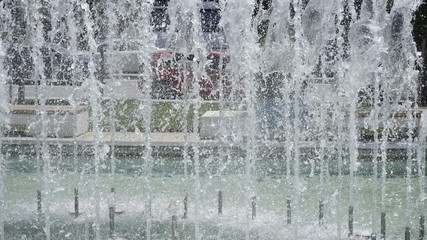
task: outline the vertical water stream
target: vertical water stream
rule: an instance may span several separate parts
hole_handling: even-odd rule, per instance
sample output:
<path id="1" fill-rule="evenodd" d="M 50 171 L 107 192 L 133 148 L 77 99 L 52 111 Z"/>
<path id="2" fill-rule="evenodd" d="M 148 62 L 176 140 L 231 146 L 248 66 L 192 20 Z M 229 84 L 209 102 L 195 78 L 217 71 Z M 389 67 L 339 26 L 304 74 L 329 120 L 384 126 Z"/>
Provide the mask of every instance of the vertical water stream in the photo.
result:
<path id="1" fill-rule="evenodd" d="M 41 195 L 42 199 L 41 203 L 42 207 L 42 215 L 44 219 L 45 226 L 43 227 L 47 240 L 51 239 L 51 214 L 50 210 L 52 201 L 52 197 L 51 184 L 53 179 L 53 175 L 51 163 L 51 155 L 49 151 L 49 146 L 47 142 L 48 132 L 48 115 L 46 103 L 47 99 L 46 95 L 47 93 L 47 82 L 46 77 L 44 74 L 41 45 L 44 41 L 42 29 L 40 22 L 41 16 L 37 10 L 33 14 L 29 14 L 29 23 L 35 24 L 30 27 L 34 30 L 35 35 L 31 36 L 31 41 L 34 48 L 31 53 L 35 64 L 34 73 L 33 77 L 40 76 L 40 88 L 36 97 L 35 102 L 40 101 L 40 106 L 36 111 L 40 122 L 38 123 L 39 129 L 38 138 L 41 142 L 41 147 L 42 171 L 43 175 L 42 180 L 43 187 Z M 42 6 L 39 2 L 35 1 L 34 2 L 30 1 L 27 6 L 31 13 L 33 9 L 40 9 Z M 51 6 L 43 6 L 49 8 Z"/>
<path id="2" fill-rule="evenodd" d="M 414 125 L 415 121 L 414 116 L 416 113 L 413 110 L 405 111 L 408 118 L 408 138 L 406 142 L 407 147 L 406 152 L 406 193 L 405 216 L 405 227 L 410 229 L 411 225 L 411 221 L 412 201 L 412 194 L 413 190 L 412 181 L 412 176 L 413 162 L 415 157 L 414 140 L 415 127 Z"/>
<path id="3" fill-rule="evenodd" d="M 417 171 L 418 175 L 419 193 L 417 201 L 418 212 L 420 213 L 420 217 L 423 216 L 425 217 L 426 212 L 425 211 L 425 207 L 426 195 L 425 190 L 426 184 L 425 180 L 426 170 L 426 149 L 425 144 L 427 137 L 427 115 L 422 113 L 419 125 L 417 153 Z"/>
<path id="4" fill-rule="evenodd" d="M 146 232 L 147 239 L 150 240 L 152 233 L 152 223 L 153 219 L 152 212 L 153 191 L 152 186 L 152 169 L 154 164 L 154 160 L 152 154 L 153 149 L 152 144 L 151 127 L 153 106 L 152 95 L 152 87 L 151 68 L 149 55 L 145 54 L 141 54 L 138 58 L 143 64 L 143 66 L 148 66 L 144 68 L 143 78 L 145 79 L 142 99 L 144 105 L 140 106 L 143 119 L 143 123 L 142 127 L 144 132 L 143 136 L 144 148 L 144 156 L 143 154 L 144 161 L 144 188 L 146 196 L 145 202 Z M 138 8 L 136 2 L 131 4 L 138 12 L 146 14 L 141 14 L 134 27 L 142 30 L 142 38 L 141 45 L 142 47 L 141 52 L 149 52 L 153 47 L 149 44 L 143 44 L 145 43 L 153 43 L 153 37 L 148 27 L 150 22 L 148 17 L 151 10 L 151 7 L 149 3 L 141 3 Z"/>
<path id="5" fill-rule="evenodd" d="M 3 153 L 3 139 L 5 130 L 8 123 L 8 101 L 7 97 L 8 95 L 6 91 L 6 75 L 5 70 L 1 61 L 4 61 L 3 56 L 5 56 L 5 52 L 2 39 L 0 37 L 0 240 L 5 240 L 5 233 L 4 229 L 5 217 L 5 206 L 4 183 L 5 167 L 6 167 L 4 154 Z M 4 10 L 0 2 L 0 19 L 4 19 L 6 15 Z M 6 23 L 1 20 L 0 21 L 0 26 Z"/>
<path id="6" fill-rule="evenodd" d="M 67 21 L 69 30 L 70 44 L 70 50 L 72 58 L 72 63 L 71 68 L 76 70 L 76 72 L 72 74 L 71 79 L 74 86 L 74 90 L 72 94 L 68 98 L 69 102 L 72 107 L 73 125 L 73 145 L 72 152 L 73 164 L 74 184 L 74 188 L 78 190 L 79 188 L 79 178 L 80 180 L 79 170 L 78 165 L 79 167 L 77 136 L 78 123 L 77 119 L 77 115 L 79 103 L 79 100 L 77 96 L 78 86 L 77 88 L 78 76 L 81 70 L 77 65 L 77 57 L 76 53 L 78 52 L 77 45 L 77 31 L 75 15 L 76 3 L 75 1 L 69 1 L 71 2 L 64 6 L 69 10 L 66 16 Z"/>
<path id="7" fill-rule="evenodd" d="M 301 19 L 303 12 L 303 1 L 292 1 L 292 6 L 294 11 L 294 15 L 292 19 L 292 26 L 295 32 L 295 39 L 300 39 L 300 41 L 296 41 L 295 46 L 295 56 L 293 57 L 295 62 L 295 67 L 292 78 L 293 94 L 292 102 L 293 110 L 293 115 L 292 124 L 295 129 L 295 134 L 293 138 L 295 148 L 294 149 L 294 158 L 293 162 L 294 178 L 294 192 L 292 202 L 295 222 L 294 227 L 294 238 L 296 239 L 300 238 L 300 226 L 302 222 L 301 215 L 299 212 L 301 208 L 300 204 L 302 187 L 300 176 L 300 149 L 299 142 L 303 140 L 299 130 L 302 126 L 300 115 L 301 107 L 300 103 L 302 88 L 302 82 L 305 77 L 304 74 L 306 70 L 304 67 L 305 63 L 305 59 L 307 56 L 307 44 L 304 37 L 302 29 Z"/>
<path id="8" fill-rule="evenodd" d="M 97 47 L 94 36 L 94 24 L 92 19 L 90 16 L 90 10 L 88 4 L 81 1 L 79 3 L 83 10 L 83 20 L 85 27 L 88 40 L 88 50 L 90 58 L 89 60 L 88 67 L 89 76 L 86 80 L 88 85 L 88 100 L 91 110 L 91 116 L 93 140 L 93 157 L 94 175 L 93 196 L 92 203 L 94 207 L 94 222 L 95 240 L 101 240 L 101 221 L 100 216 L 101 206 L 100 174 L 100 165 L 101 161 L 100 144 L 101 139 L 100 132 L 100 117 L 101 112 L 100 105 L 101 93 L 99 83 L 95 76 L 96 69 L 94 61 L 92 57 L 96 55 Z"/>

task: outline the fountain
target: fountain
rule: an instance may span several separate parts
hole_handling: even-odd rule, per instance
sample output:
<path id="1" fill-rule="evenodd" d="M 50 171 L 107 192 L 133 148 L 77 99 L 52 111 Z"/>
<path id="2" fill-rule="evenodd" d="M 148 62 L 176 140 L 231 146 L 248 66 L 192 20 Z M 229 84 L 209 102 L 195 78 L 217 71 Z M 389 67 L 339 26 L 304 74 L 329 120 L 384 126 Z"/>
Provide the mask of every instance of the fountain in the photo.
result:
<path id="1" fill-rule="evenodd" d="M 418 58 L 411 32 L 413 13 L 422 2 L 411 0 L 387 1 L 318 0 L 222 1 L 201 1 L 197 0 L 163 1 L 110 0 L 96 1 L 2 0 L 0 6 L 0 239 L 338 239 L 424 239 L 427 118 L 425 110 L 417 105 Z"/>

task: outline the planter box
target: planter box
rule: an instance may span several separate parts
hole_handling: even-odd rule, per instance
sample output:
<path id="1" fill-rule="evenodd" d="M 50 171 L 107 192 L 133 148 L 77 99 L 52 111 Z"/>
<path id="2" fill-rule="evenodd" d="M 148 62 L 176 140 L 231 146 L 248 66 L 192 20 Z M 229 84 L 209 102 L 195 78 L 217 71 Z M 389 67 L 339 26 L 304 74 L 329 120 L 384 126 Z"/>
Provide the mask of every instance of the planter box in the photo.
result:
<path id="1" fill-rule="evenodd" d="M 221 130 L 223 130 L 222 134 L 224 135 L 223 137 L 227 139 L 231 139 L 234 137 L 240 137 L 236 134 L 245 134 L 245 124 L 247 117 L 247 113 L 242 111 L 224 111 L 220 120 L 220 111 L 208 111 L 201 116 L 200 136 L 201 139 L 217 139 L 221 138 Z"/>
<path id="2" fill-rule="evenodd" d="M 85 106 L 79 106 L 74 110 L 72 106 L 66 105 L 47 105 L 45 116 L 47 127 L 47 134 L 49 137 L 68 138 L 81 135 L 87 132 L 89 128 L 89 117 L 88 108 Z M 29 105 L 10 105 L 10 121 L 11 130 L 19 131 L 22 135 L 29 136 L 39 136 L 42 127 L 41 120 L 41 106 Z M 74 133 L 74 125 L 76 123 L 76 132 Z"/>

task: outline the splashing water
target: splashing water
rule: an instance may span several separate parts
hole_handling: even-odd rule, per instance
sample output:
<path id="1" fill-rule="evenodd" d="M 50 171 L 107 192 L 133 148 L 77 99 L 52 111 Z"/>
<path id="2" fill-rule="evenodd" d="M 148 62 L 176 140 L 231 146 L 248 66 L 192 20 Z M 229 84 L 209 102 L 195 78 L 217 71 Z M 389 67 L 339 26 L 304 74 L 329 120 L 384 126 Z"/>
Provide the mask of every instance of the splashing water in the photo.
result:
<path id="1" fill-rule="evenodd" d="M 413 13 L 422 2 L 411 0 L 387 1 L 318 0 L 224 1 L 118 1 L 114 0 L 96 1 L 20 1 L 2 0 L 0 7 L 0 239 L 125 239 L 340 239 L 383 234 L 380 216 L 387 216 L 387 239 L 401 239 L 406 228 L 417 234 L 420 216 L 425 216 L 425 143 L 427 135 L 425 111 L 417 106 L 418 61 L 415 44 L 411 36 Z M 74 187 L 81 209 L 70 215 Z M 40 205 L 33 195 L 41 189 Z M 34 212 L 36 203 L 41 206 L 39 215 Z M 110 207 L 121 210 L 107 214 Z"/>

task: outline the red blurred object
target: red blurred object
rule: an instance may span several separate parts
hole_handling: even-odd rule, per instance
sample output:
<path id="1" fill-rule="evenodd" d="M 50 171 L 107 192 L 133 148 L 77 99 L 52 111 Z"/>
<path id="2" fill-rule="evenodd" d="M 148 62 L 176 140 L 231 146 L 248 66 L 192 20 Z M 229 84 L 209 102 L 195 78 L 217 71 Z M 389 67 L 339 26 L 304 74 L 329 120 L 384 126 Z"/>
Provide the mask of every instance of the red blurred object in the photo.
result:
<path id="1" fill-rule="evenodd" d="M 198 96 L 195 94 L 197 85 L 194 84 L 194 76 L 198 74 L 198 93 L 201 98 L 207 100 L 219 100 L 222 88 L 222 98 L 229 100 L 234 100 L 240 97 L 240 91 L 235 90 L 240 87 L 238 83 L 233 86 L 228 69 L 227 69 L 230 58 L 224 53 L 216 51 L 210 51 L 207 57 L 207 64 L 204 66 L 197 66 L 201 63 L 195 60 L 192 54 L 187 55 L 169 50 L 160 50 L 154 53 L 151 61 L 152 73 L 152 87 L 151 89 L 153 98 L 164 99 L 187 98 L 194 98 Z M 200 72 L 195 73 L 196 66 Z"/>

